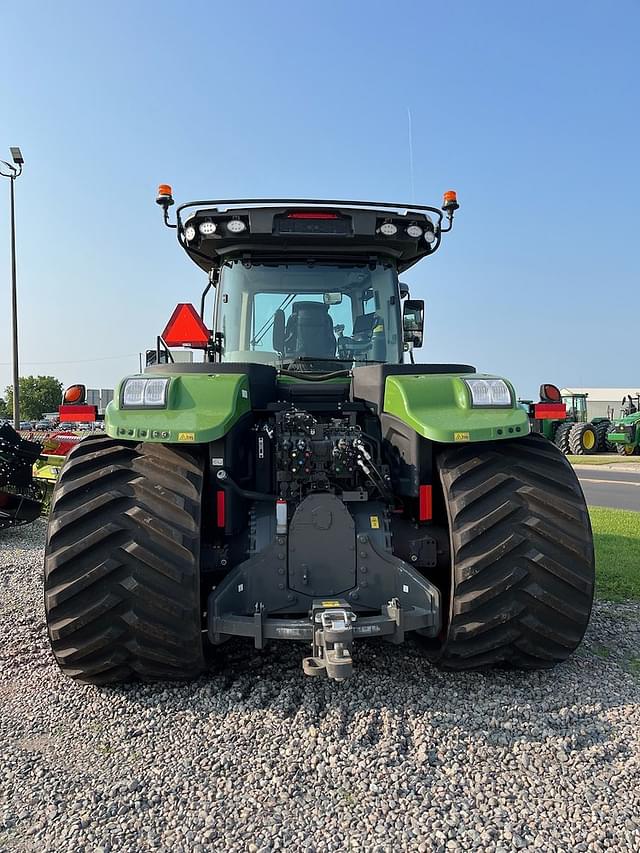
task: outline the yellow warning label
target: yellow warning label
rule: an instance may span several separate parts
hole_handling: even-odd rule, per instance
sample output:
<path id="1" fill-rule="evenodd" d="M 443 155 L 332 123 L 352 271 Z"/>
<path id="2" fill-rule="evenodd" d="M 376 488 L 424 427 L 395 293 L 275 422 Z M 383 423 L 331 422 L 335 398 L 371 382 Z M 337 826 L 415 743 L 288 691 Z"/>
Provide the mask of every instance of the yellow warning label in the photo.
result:
<path id="1" fill-rule="evenodd" d="M 469 432 L 454 432 L 454 442 L 468 441 L 470 440 L 470 436 Z"/>
<path id="2" fill-rule="evenodd" d="M 179 432 L 178 435 L 178 441 L 195 441 L 195 433 L 191 432 Z"/>
<path id="3" fill-rule="evenodd" d="M 372 515 L 374 516 L 370 516 L 370 524 L 372 529 L 379 529 L 380 525 L 378 516 Z"/>
<path id="4" fill-rule="evenodd" d="M 338 607 L 340 606 L 340 602 L 336 600 L 329 600 L 327 601 L 321 601 L 321 606 L 329 608 L 334 607 Z"/>

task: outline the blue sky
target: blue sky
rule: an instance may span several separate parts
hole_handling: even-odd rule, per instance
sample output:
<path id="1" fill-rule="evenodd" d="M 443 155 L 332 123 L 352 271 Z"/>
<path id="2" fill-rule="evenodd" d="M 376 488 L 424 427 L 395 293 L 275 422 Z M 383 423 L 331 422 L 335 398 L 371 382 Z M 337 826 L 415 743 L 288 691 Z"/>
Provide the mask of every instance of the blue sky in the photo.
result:
<path id="1" fill-rule="evenodd" d="M 158 182 L 171 182 L 177 199 L 279 195 L 358 198 L 439 203 L 443 190 L 456 188 L 462 207 L 441 252 L 404 275 L 415 296 L 427 299 L 427 333 L 421 361 L 464 361 L 510 377 L 523 394 L 533 394 L 542 380 L 568 385 L 639 387 L 640 261 L 638 256 L 640 13 L 638 2 L 463 2 L 446 4 L 370 2 L 244 2 L 24 3 L 17 6 L 0 54 L 0 153 L 20 144 L 27 164 L 17 184 L 21 373 L 53 373 L 64 382 L 109 387 L 138 364 L 137 352 L 151 346 L 177 301 L 198 301 L 204 280 L 163 226 L 153 197 Z M 0 390 L 10 382 L 8 180 L 0 182 Z M 412 114 L 415 199 L 411 197 L 407 110 Z"/>

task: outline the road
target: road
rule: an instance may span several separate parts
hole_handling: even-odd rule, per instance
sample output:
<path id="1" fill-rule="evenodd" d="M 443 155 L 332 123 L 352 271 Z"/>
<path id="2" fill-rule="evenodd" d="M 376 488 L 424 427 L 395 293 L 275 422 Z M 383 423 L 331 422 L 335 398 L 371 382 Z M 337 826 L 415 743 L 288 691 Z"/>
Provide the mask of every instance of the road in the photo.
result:
<path id="1" fill-rule="evenodd" d="M 609 468 L 604 470 L 595 466 L 575 466 L 575 470 L 583 489 L 588 505 L 640 511 L 640 472 L 618 471 Z"/>

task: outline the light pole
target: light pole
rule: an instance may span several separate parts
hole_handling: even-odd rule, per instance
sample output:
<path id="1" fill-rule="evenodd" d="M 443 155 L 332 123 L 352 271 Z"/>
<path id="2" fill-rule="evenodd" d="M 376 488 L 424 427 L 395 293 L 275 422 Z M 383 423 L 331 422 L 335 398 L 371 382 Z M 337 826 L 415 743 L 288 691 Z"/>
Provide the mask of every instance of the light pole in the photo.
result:
<path id="1" fill-rule="evenodd" d="M 22 154 L 19 147 L 10 147 L 13 164 L 0 159 L 0 175 L 10 178 L 10 201 L 11 239 L 12 289 L 12 323 L 13 355 L 13 404 L 14 428 L 18 431 L 20 424 L 19 397 L 18 329 L 17 314 L 17 288 L 16 265 L 15 218 L 15 194 L 14 187 L 15 179 L 20 176 L 24 162 Z"/>

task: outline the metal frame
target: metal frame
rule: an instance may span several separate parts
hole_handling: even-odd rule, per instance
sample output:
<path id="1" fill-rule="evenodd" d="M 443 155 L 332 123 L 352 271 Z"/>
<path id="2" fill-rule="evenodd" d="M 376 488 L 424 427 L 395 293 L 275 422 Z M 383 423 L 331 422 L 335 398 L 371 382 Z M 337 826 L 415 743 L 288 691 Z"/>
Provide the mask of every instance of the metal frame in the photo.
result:
<path id="1" fill-rule="evenodd" d="M 164 221 L 168 227 L 175 228 L 178 242 L 184 250 L 210 261 L 209 256 L 186 244 L 184 237 L 184 223 L 182 212 L 189 209 L 204 207 L 212 207 L 222 212 L 237 208 L 254 207 L 252 208 L 286 206 L 293 205 L 307 207 L 337 207 L 370 209 L 376 211 L 388 211 L 405 216 L 413 211 L 422 213 L 427 212 L 433 213 L 437 218 L 435 225 L 436 240 L 428 254 L 433 254 L 440 246 L 442 234 L 451 230 L 454 212 L 450 210 L 445 213 L 442 209 L 432 206 L 390 202 L 382 202 L 355 200 L 275 198 L 264 199 L 226 199 L 200 200 L 183 203 L 176 208 L 176 225 L 171 224 L 168 220 L 168 207 L 164 207 Z M 442 224 L 446 214 L 448 224 L 445 228 Z"/>
<path id="2" fill-rule="evenodd" d="M 430 206 L 390 202 L 380 202 L 353 200 L 301 199 L 292 198 L 270 198 L 265 199 L 207 200 L 194 201 L 181 204 L 176 209 L 176 217 L 178 224 L 182 224 L 181 212 L 187 208 L 206 206 L 220 207 L 223 211 L 233 207 L 244 207 L 287 206 L 291 204 L 304 206 L 325 207 L 359 207 L 373 209 L 385 209 L 405 212 L 416 211 L 422 212 L 426 211 L 433 212 L 438 218 L 438 225 L 441 224 L 444 214 L 440 208 Z"/>

